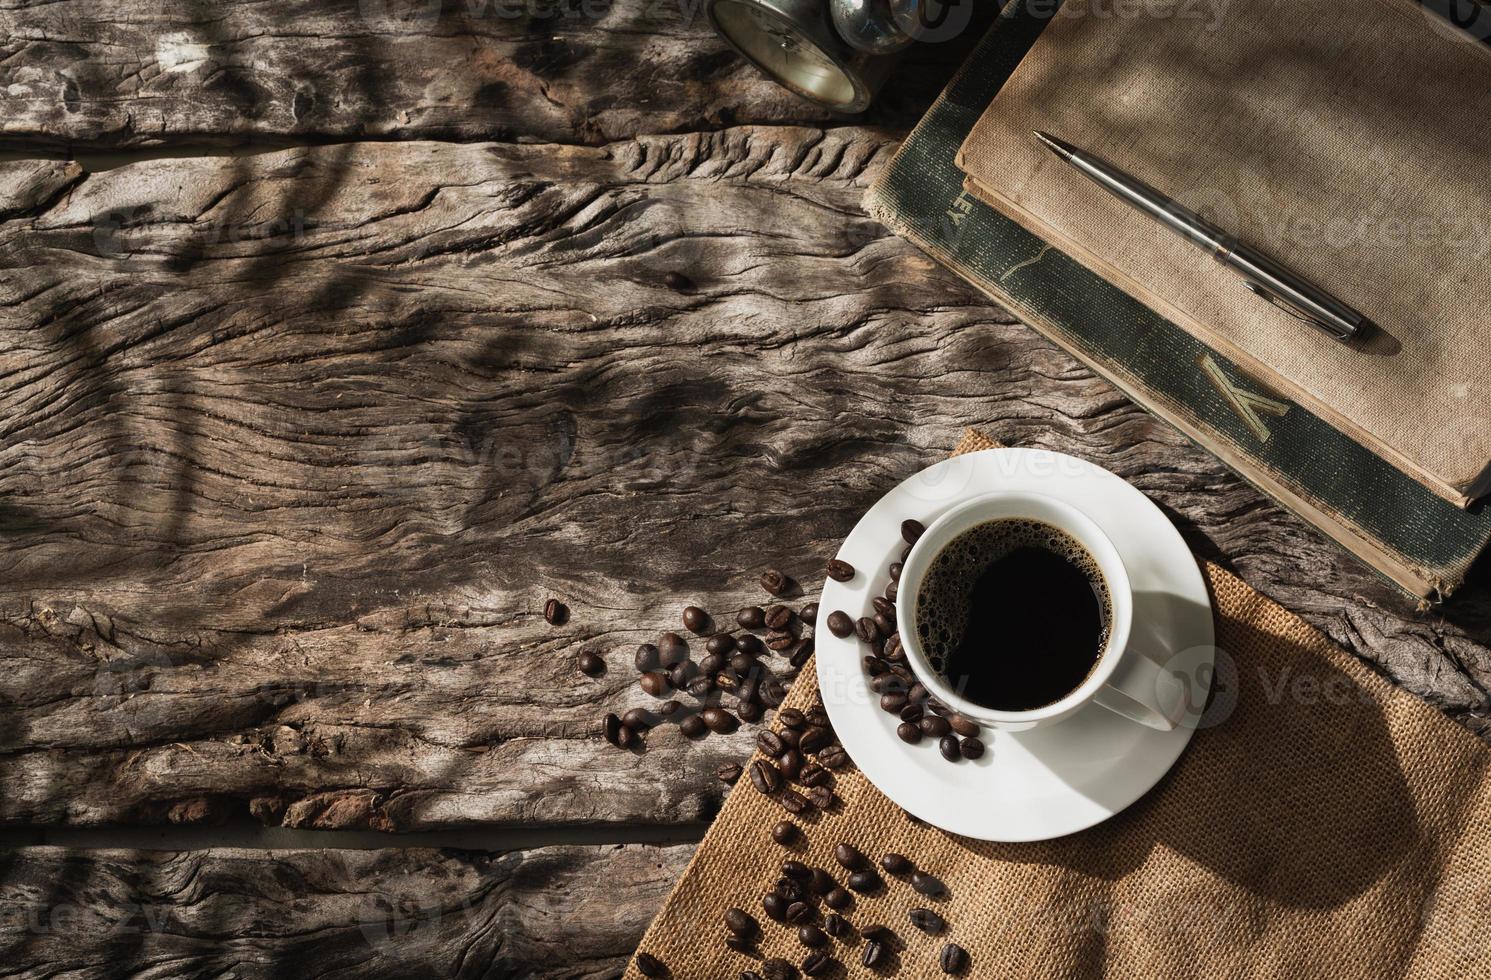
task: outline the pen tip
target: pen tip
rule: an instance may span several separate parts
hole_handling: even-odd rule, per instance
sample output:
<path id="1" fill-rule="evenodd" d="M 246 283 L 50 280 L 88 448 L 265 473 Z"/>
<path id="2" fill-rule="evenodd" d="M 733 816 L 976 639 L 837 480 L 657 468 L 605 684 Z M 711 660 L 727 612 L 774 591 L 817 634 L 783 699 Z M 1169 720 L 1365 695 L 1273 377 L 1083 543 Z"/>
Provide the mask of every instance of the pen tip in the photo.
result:
<path id="1" fill-rule="evenodd" d="M 1066 159 L 1070 159 L 1073 151 L 1072 147 L 1060 140 L 1042 131 L 1033 131 L 1034 136 L 1057 156 Z"/>

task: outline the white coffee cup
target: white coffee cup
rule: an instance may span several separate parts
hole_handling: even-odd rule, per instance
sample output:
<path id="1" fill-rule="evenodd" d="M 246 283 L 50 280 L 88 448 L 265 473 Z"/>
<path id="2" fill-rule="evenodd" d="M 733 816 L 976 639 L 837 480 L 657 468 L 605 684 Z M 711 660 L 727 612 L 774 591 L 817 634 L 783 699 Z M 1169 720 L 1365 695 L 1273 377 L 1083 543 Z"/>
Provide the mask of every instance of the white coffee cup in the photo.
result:
<path id="1" fill-rule="evenodd" d="M 1165 732 L 1176 727 L 1187 710 L 1187 692 L 1182 684 L 1162 670 L 1160 659 L 1165 651 L 1147 651 L 1129 648 L 1134 601 L 1127 572 L 1114 544 L 1090 518 L 1070 504 L 1042 494 L 1010 491 L 986 494 L 949 510 L 928 527 L 914 545 L 903 566 L 897 590 L 901 641 L 911 670 L 933 696 L 964 717 L 1001 730 L 1020 731 L 1065 719 L 1092 701 L 1134 721 Z M 996 710 L 965 700 L 932 666 L 921 645 L 916 628 L 920 587 L 929 566 L 946 545 L 975 526 L 1001 519 L 1021 519 L 1045 522 L 1073 537 L 1091 555 L 1107 584 L 1111 606 L 1107 640 L 1092 671 L 1080 685 L 1054 703 L 1023 711 Z"/>

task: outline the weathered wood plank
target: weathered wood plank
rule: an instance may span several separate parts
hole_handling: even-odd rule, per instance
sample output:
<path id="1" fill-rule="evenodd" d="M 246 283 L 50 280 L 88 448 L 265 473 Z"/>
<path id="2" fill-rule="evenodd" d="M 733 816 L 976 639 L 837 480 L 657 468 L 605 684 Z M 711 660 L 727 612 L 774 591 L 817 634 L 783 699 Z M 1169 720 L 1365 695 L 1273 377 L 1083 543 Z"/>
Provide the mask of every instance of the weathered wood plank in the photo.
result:
<path id="1" fill-rule="evenodd" d="M 693 845 L 556 847 L 502 854 L 417 849 L 264 851 L 229 849 L 176 852 L 35 847 L 0 853 L 0 951 L 7 976 L 93 978 L 128 976 L 173 978 L 408 977 L 600 978 L 617 976 L 691 853 Z"/>
<path id="2" fill-rule="evenodd" d="M 229 160 L 159 160 L 89 176 L 68 194 L 0 227 L 0 492 L 7 542 L 0 559 L 1 820 L 74 824 L 207 819 L 244 810 L 292 826 L 409 830 L 466 824 L 668 822 L 706 818 L 717 804 L 716 763 L 745 755 L 749 732 L 690 744 L 671 728 L 655 731 L 645 755 L 611 750 L 594 733 L 599 713 L 650 701 L 631 684 L 630 647 L 674 624 L 688 601 L 722 612 L 762 598 L 754 577 L 772 564 L 810 581 L 866 506 L 897 480 L 941 456 L 970 423 L 1011 442 L 1069 451 L 1115 469 L 1168 508 L 1198 550 L 1223 559 L 1391 676 L 1472 726 L 1484 726 L 1489 598 L 1482 578 L 1442 613 L 1418 615 L 1410 602 L 1083 369 L 863 216 L 857 201 L 890 143 L 872 131 L 743 128 L 707 135 L 657 137 L 597 147 L 356 143 Z M 607 651 L 612 671 L 595 682 L 575 674 L 570 658 L 583 647 Z M 550 594 L 570 603 L 573 621 L 555 630 L 540 615 Z M 686 274 L 694 285 L 669 289 L 666 272 Z"/>
<path id="3" fill-rule="evenodd" d="M 9 141 L 87 149 L 138 147 L 167 143 L 266 140 L 279 144 L 351 139 L 535 140 L 594 143 L 640 135 L 753 123 L 817 123 L 836 118 L 771 83 L 736 56 L 712 33 L 699 0 L 286 0 L 228 5 L 172 0 L 124 0 L 105 9 L 81 0 L 8 4 L 0 14 L 0 133 Z M 906 128 L 930 104 L 980 26 L 955 41 L 923 46 L 910 57 L 866 122 Z"/>

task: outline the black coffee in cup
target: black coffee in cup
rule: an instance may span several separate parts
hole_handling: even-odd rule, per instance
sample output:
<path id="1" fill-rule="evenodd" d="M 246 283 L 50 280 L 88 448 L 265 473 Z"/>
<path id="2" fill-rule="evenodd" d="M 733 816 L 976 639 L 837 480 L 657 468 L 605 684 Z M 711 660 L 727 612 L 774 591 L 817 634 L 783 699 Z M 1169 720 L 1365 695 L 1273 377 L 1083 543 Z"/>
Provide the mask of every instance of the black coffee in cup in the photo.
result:
<path id="1" fill-rule="evenodd" d="M 1049 705 L 1071 693 L 1091 674 L 1106 646 L 1111 618 L 1111 595 L 1096 560 L 1068 533 L 1042 521 L 1009 518 L 992 520 L 970 528 L 948 543 L 931 561 L 919 587 L 915 629 L 932 666 L 953 689 L 972 702 L 994 710 L 1025 711 Z"/>

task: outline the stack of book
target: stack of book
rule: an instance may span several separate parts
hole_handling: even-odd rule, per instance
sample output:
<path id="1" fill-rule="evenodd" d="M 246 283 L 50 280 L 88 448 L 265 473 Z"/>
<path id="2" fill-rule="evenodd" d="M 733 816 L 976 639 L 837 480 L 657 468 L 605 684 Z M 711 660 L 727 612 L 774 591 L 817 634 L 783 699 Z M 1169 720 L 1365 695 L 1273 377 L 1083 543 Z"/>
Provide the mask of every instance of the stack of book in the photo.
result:
<path id="1" fill-rule="evenodd" d="M 1491 51 L 1409 0 L 1273 0 L 1221 9 L 1213 19 L 1193 5 L 1146 8 L 1129 17 L 1097 17 L 1089 5 L 1044 15 L 1013 3 L 871 187 L 867 206 L 885 224 L 975 284 L 1405 589 L 1433 601 L 1450 595 L 1491 536 L 1491 516 L 1475 503 L 1491 486 L 1491 280 L 1482 271 L 1491 243 L 1491 190 L 1477 166 L 1491 155 Z M 1376 326 L 1345 345 L 1246 291 L 1239 278 L 1048 153 L 1031 131 L 1043 130 L 1106 159 L 1317 283 L 1368 316 Z"/>

